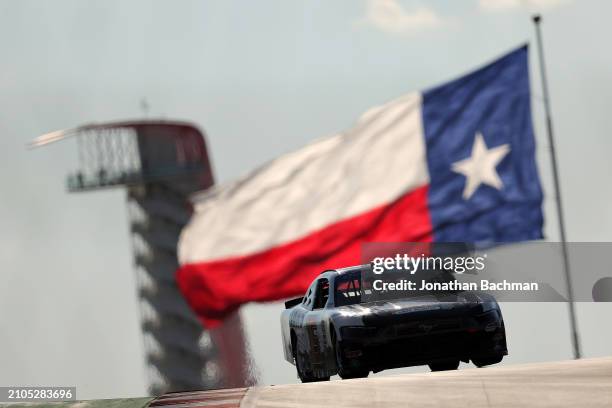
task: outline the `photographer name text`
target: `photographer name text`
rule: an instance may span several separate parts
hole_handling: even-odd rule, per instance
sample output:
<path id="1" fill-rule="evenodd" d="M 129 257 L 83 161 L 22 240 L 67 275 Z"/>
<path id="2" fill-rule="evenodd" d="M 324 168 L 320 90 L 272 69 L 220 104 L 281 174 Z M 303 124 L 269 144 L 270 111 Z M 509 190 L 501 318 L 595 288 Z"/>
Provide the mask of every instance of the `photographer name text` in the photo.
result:
<path id="1" fill-rule="evenodd" d="M 382 280 L 375 280 L 373 283 L 373 289 L 377 291 L 473 291 L 477 290 L 486 291 L 539 291 L 539 286 L 537 282 L 512 282 L 505 280 L 499 282 L 495 282 L 487 280 L 480 280 L 480 282 L 460 282 L 456 280 L 445 282 L 430 282 L 422 280 L 418 286 L 417 282 L 407 280 L 403 280 L 392 282 L 386 282 Z"/>

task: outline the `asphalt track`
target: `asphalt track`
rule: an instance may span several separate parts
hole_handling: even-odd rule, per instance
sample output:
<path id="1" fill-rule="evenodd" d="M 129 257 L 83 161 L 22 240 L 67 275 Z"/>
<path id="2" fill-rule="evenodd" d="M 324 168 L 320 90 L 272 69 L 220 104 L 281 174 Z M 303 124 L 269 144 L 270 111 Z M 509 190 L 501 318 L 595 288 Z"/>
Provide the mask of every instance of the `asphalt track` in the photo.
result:
<path id="1" fill-rule="evenodd" d="M 576 408 L 589 407 L 612 407 L 612 357 L 558 362 L 503 366 L 445 372 L 376 377 L 367 379 L 341 380 L 319 383 L 257 387 L 248 390 L 240 405 L 244 408 L 254 408 L 351 407 L 355 408 L 396 407 L 568 407 Z"/>
<path id="2" fill-rule="evenodd" d="M 354 408 L 435 407 L 561 407 L 581 408 L 586 407 L 601 407 L 612 408 L 612 357 L 602 358 L 481 368 L 471 368 L 454 371 L 418 374 L 409 374 L 350 380 L 337 380 L 328 382 L 175 393 L 171 393 L 155 398 L 79 401 L 70 403 L 36 404 L 12 404 L 7 407 L 68 408 L 261 408 L 348 407 Z"/>

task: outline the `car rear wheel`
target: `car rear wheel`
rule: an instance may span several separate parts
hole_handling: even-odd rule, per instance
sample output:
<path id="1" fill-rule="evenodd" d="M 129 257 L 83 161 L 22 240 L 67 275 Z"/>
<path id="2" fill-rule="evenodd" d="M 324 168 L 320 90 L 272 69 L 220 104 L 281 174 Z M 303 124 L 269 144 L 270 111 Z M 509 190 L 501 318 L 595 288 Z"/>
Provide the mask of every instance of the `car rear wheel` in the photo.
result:
<path id="1" fill-rule="evenodd" d="M 446 361 L 442 361 L 428 364 L 428 365 L 432 372 L 442 371 L 453 370 L 457 370 L 459 366 L 460 362 L 459 360 L 448 360 Z"/>
<path id="2" fill-rule="evenodd" d="M 496 364 L 502 361 L 503 357 L 502 355 L 499 355 L 495 356 L 490 356 L 486 357 L 472 358 L 472 362 L 478 367 L 480 368 L 486 366 Z"/>

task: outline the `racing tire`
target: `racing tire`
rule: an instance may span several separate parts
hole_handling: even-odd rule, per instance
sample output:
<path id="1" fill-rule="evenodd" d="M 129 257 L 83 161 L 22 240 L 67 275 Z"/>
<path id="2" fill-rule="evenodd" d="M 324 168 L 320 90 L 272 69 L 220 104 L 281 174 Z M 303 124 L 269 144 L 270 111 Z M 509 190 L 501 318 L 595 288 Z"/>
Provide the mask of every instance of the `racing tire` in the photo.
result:
<path id="1" fill-rule="evenodd" d="M 296 368 L 298 377 L 302 383 L 307 383 L 321 381 L 329 381 L 329 377 L 321 377 L 323 378 L 316 377 L 306 368 L 307 364 L 306 363 L 304 354 L 297 353 L 297 340 L 293 334 L 292 336 L 292 344 L 293 356 L 296 364 Z"/>
<path id="2" fill-rule="evenodd" d="M 480 368 L 491 365 L 496 364 L 502 361 L 503 357 L 502 355 L 494 355 L 496 356 L 479 357 L 473 358 L 471 359 L 474 365 Z"/>
<path id="3" fill-rule="evenodd" d="M 341 379 L 367 378 L 369 374 L 369 370 L 364 368 L 347 368 L 343 366 L 341 347 L 338 341 L 336 340 L 334 331 L 332 333 L 332 340 L 334 345 L 334 349 L 338 374 Z"/>
<path id="4" fill-rule="evenodd" d="M 315 377 L 307 373 L 307 372 L 303 366 L 304 366 L 303 358 L 299 357 L 296 356 L 296 366 L 297 374 L 299 378 L 302 383 L 316 382 L 317 380 Z"/>
<path id="5" fill-rule="evenodd" d="M 428 364 L 429 367 L 432 372 L 445 371 L 453 370 L 457 370 L 459 366 L 460 362 L 459 360 L 448 360 L 446 361 L 442 361 Z"/>

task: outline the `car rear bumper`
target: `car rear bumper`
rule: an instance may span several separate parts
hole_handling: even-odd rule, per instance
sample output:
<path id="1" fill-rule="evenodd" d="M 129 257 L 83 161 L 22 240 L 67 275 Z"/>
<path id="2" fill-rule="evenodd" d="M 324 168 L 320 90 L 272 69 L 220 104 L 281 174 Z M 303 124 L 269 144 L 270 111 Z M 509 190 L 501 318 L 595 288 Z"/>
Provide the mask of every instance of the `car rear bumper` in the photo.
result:
<path id="1" fill-rule="evenodd" d="M 411 325 L 395 325 L 391 328 L 378 328 L 375 334 L 360 338 L 347 336 L 341 341 L 342 359 L 346 367 L 365 368 L 377 372 L 385 369 L 428 364 L 432 362 L 452 359 L 466 362 L 477 357 L 502 356 L 507 354 L 505 330 L 502 320 L 495 314 L 487 314 L 476 317 L 459 319 L 454 326 L 451 321 L 425 323 L 421 322 Z M 438 326 L 442 330 L 434 330 Z"/>

